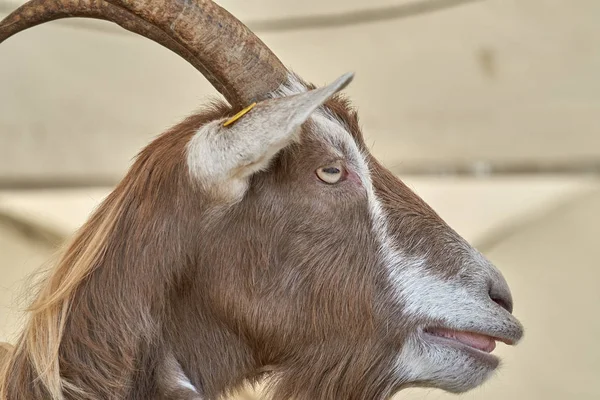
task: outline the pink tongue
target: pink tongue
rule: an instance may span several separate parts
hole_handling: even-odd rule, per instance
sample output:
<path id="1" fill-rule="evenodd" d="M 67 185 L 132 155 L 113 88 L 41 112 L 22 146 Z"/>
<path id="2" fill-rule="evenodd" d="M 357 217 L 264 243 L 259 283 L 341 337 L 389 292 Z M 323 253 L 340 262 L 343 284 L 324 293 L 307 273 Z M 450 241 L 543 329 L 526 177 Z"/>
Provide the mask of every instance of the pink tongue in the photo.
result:
<path id="1" fill-rule="evenodd" d="M 495 340 L 488 336 L 483 335 L 474 333 L 466 332 L 437 329 L 433 333 L 440 336 L 453 339 L 462 343 L 466 345 L 489 353 L 495 349 L 496 345 Z"/>

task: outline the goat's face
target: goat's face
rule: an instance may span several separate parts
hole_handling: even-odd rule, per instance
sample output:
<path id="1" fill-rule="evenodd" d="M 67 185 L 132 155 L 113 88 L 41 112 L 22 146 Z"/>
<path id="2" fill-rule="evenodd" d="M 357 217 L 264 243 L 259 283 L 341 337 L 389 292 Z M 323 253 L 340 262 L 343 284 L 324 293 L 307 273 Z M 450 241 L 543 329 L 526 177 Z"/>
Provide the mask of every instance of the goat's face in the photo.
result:
<path id="1" fill-rule="evenodd" d="M 490 354 L 496 340 L 512 343 L 520 339 L 523 330 L 512 314 L 511 294 L 501 274 L 480 254 L 451 229 L 423 201 L 370 155 L 363 141 L 356 117 L 340 99 L 327 100 L 349 79 L 345 77 L 328 87 L 261 103 L 231 127 L 222 127 L 223 120 L 210 122 L 199 130 L 188 145 L 188 165 L 193 179 L 214 205 L 203 224 L 201 265 L 207 298 L 221 322 L 245 338 L 263 365 L 272 365 L 275 372 L 293 370 L 298 383 L 312 380 L 298 377 L 306 370 L 319 371 L 319 379 L 334 381 L 350 388 L 362 380 L 388 387 L 390 392 L 409 385 L 429 385 L 460 393 L 482 383 L 498 365 L 498 359 Z"/>

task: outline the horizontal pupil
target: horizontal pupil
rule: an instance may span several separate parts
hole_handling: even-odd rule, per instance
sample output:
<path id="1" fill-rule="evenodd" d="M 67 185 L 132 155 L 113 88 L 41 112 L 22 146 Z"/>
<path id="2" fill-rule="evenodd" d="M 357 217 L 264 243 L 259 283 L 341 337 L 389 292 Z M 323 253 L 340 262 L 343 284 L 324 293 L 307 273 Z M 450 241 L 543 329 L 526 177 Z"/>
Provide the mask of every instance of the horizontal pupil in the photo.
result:
<path id="1" fill-rule="evenodd" d="M 340 169 L 335 167 L 326 167 L 328 168 L 323 168 L 322 171 L 329 174 L 336 174 L 340 173 Z"/>

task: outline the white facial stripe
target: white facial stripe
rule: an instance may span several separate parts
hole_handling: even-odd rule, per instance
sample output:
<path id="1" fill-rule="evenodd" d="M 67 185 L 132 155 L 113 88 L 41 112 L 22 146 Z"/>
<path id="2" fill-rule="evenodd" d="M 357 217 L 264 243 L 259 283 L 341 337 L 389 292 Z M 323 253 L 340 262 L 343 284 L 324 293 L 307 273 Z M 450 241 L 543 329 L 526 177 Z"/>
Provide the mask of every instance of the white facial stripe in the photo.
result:
<path id="1" fill-rule="evenodd" d="M 313 115 L 313 122 L 318 125 L 320 134 L 333 147 L 346 149 L 350 154 L 346 154 L 355 168 L 367 193 L 368 205 L 372 223 L 372 230 L 379 244 L 379 255 L 383 263 L 387 267 L 392 284 L 396 291 L 396 302 L 402 301 L 405 306 L 407 301 L 414 310 L 418 313 L 422 312 L 421 301 L 418 297 L 418 288 L 412 296 L 407 296 L 405 292 L 406 286 L 416 288 L 420 286 L 416 278 L 425 275 L 422 266 L 425 262 L 425 258 L 421 259 L 416 259 L 402 255 L 400 251 L 396 249 L 393 239 L 388 232 L 388 219 L 381 203 L 374 190 L 366 156 L 360 150 L 343 124 L 327 111 L 321 109 Z M 415 271 L 414 278 L 404 275 L 407 270 Z M 433 287 L 437 286 L 433 282 Z"/>
<path id="2" fill-rule="evenodd" d="M 313 115 L 313 122 L 318 125 L 319 132 L 331 146 L 345 149 L 360 177 L 367 194 L 368 204 L 372 222 L 372 231 L 377 238 L 379 245 L 379 255 L 389 274 L 394 290 L 395 301 L 402 304 L 403 312 L 406 318 L 428 319 L 433 318 L 447 322 L 450 327 L 452 321 L 465 320 L 472 316 L 478 305 L 463 286 L 453 282 L 443 280 L 427 273 L 424 268 L 427 258 L 427 253 L 421 258 L 409 257 L 401 252 L 396 246 L 388 230 L 388 218 L 382 205 L 374 190 L 366 156 L 362 154 L 340 121 L 325 111 L 319 111 Z M 394 374 L 405 382 L 424 381 L 444 382 L 448 388 L 460 388 L 465 379 L 460 372 L 457 377 L 447 372 L 455 365 L 460 365 L 471 370 L 469 387 L 477 385 L 489 376 L 489 371 L 475 367 L 467 356 L 459 357 L 454 352 L 425 345 L 414 336 L 409 336 L 396 360 Z"/>
<path id="3" fill-rule="evenodd" d="M 341 157 L 345 158 L 352 168 L 360 178 L 362 183 L 366 188 L 371 186 L 369 171 L 365 159 L 360 152 L 356 144 L 342 124 L 338 121 L 325 110 L 321 108 L 314 113 L 311 120 L 315 125 L 317 129 L 319 138 L 323 139 L 333 153 Z"/>
<path id="4" fill-rule="evenodd" d="M 355 168 L 367 193 L 369 210 L 372 222 L 372 230 L 379 244 L 379 256 L 389 275 L 393 290 L 393 300 L 401 306 L 403 317 L 420 324 L 435 320 L 458 330 L 467 330 L 472 324 L 477 324 L 477 328 L 484 326 L 489 333 L 520 329 L 518 321 L 498 314 L 503 312 L 489 300 L 482 284 L 499 273 L 482 255 L 465 243 L 460 244 L 465 258 L 462 268 L 468 270 L 470 283 L 456 279 L 444 279 L 427 271 L 429 256 L 426 252 L 418 256 L 408 255 L 398 248 L 388 228 L 389 221 L 384 208 L 374 189 L 366 155 L 361 152 L 342 121 L 340 121 L 325 108 L 320 108 L 312 116 L 318 132 L 333 149 L 341 149 Z M 409 334 L 395 363 L 395 375 L 405 383 L 428 382 L 445 389 L 459 392 L 478 386 L 490 376 L 491 370 L 477 362 L 466 353 L 443 347 L 436 346 L 422 340 L 420 332 L 416 331 Z M 290 74 L 289 81 L 272 94 L 274 97 L 291 95 L 306 91 L 306 87 L 294 75 Z"/>
<path id="5" fill-rule="evenodd" d="M 346 149 L 359 176 L 367 193 L 369 210 L 372 218 L 372 229 L 378 240 L 380 256 L 388 269 L 391 281 L 396 291 L 398 301 L 403 300 L 403 305 L 416 315 L 420 314 L 425 310 L 419 295 L 420 286 L 435 287 L 441 282 L 434 281 L 436 277 L 426 277 L 422 267 L 427 258 L 413 259 L 401 254 L 394 244 L 388 230 L 388 220 L 382 205 L 375 192 L 372 181 L 366 155 L 362 153 L 351 136 L 344 124 L 340 121 L 326 109 L 321 108 L 313 114 L 312 120 L 317 125 L 319 133 L 333 149 Z M 307 89 L 297 76 L 290 73 L 287 81 L 271 94 L 271 97 L 288 96 L 303 92 Z M 407 277 L 404 272 L 408 270 L 415 272 Z M 425 282 L 417 278 L 425 277 Z"/>

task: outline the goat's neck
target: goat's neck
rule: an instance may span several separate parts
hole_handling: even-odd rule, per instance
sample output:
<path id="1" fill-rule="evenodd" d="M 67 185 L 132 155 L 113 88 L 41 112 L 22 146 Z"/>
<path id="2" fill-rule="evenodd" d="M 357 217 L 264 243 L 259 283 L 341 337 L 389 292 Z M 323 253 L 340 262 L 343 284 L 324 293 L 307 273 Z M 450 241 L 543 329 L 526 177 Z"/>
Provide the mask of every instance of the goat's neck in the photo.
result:
<path id="1" fill-rule="evenodd" d="M 67 381 L 101 398 L 116 398 L 121 392 L 125 398 L 153 398 L 158 386 L 157 379 L 160 364 L 166 353 L 163 337 L 164 316 L 168 307 L 167 294 L 186 264 L 188 257 L 190 236 L 182 227 L 185 219 L 135 202 L 135 198 L 127 197 L 120 206 L 119 218 L 107 235 L 104 253 L 100 263 L 79 287 L 74 295 L 61 342 L 61 373 Z M 93 230 L 97 228 L 93 219 L 87 229 Z M 130 395 L 132 386 L 134 395 Z"/>
<path id="2" fill-rule="evenodd" d="M 185 379 L 200 393 L 209 399 L 215 399 L 221 394 L 229 390 L 234 389 L 248 379 L 258 378 L 257 373 L 260 367 L 256 361 L 252 350 L 241 336 L 219 322 L 211 316 L 211 310 L 205 309 L 201 302 L 190 303 L 195 296 L 181 296 L 183 289 L 178 288 L 176 298 L 171 304 L 171 309 L 164 325 L 164 336 L 165 344 L 177 362 Z M 194 290 L 192 282 L 187 290 Z M 173 367 L 167 374 L 172 374 Z"/>

